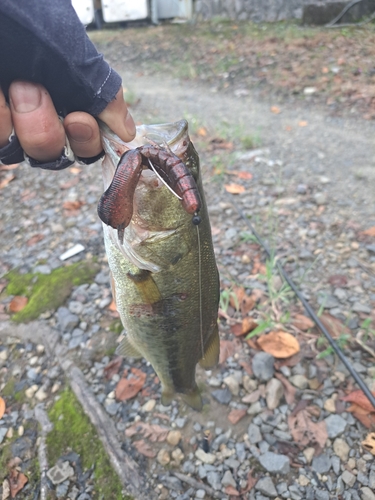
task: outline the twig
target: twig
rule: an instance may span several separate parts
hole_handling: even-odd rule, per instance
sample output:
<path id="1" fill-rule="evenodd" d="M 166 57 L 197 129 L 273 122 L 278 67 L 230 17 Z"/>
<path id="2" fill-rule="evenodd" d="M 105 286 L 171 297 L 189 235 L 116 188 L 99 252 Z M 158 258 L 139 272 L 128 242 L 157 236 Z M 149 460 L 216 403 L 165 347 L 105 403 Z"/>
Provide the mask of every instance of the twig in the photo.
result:
<path id="1" fill-rule="evenodd" d="M 370 17 L 365 20 L 361 22 L 355 23 L 344 23 L 336 25 L 330 26 L 325 26 L 332 29 L 333 28 L 352 27 L 357 27 L 362 26 L 369 23 L 375 19 L 375 11 Z"/>
<path id="2" fill-rule="evenodd" d="M 48 488 L 46 480 L 46 473 L 48 469 L 48 461 L 46 447 L 46 437 L 49 432 L 53 429 L 53 425 L 49 420 L 48 416 L 46 412 L 41 405 L 36 405 L 34 412 L 36 420 L 39 422 L 41 429 L 40 443 L 38 449 L 38 456 L 40 469 L 41 473 L 40 496 L 40 500 L 47 500 L 48 494 Z"/>
<path id="3" fill-rule="evenodd" d="M 348 4 L 347 4 L 337 16 L 331 21 L 324 26 L 326 27 L 332 27 L 355 5 L 363 1 L 361 0 L 353 0 Z"/>
<path id="4" fill-rule="evenodd" d="M 197 489 L 202 489 L 204 490 L 210 495 L 214 498 L 222 499 L 226 498 L 226 495 L 216 491 L 212 488 L 203 483 L 200 482 L 191 477 L 177 472 L 173 472 L 173 475 L 182 481 Z"/>

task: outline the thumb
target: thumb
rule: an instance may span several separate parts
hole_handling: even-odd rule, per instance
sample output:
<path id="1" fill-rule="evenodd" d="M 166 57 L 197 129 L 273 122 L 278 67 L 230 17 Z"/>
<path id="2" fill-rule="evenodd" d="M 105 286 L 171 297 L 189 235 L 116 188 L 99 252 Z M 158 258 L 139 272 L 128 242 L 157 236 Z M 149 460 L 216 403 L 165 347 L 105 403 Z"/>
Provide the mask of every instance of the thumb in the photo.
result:
<path id="1" fill-rule="evenodd" d="M 97 117 L 107 124 L 111 130 L 115 133 L 125 142 L 129 142 L 134 139 L 136 132 L 135 124 L 124 100 L 123 93 L 123 87 L 121 86 L 114 100 L 110 102 L 107 106 Z"/>

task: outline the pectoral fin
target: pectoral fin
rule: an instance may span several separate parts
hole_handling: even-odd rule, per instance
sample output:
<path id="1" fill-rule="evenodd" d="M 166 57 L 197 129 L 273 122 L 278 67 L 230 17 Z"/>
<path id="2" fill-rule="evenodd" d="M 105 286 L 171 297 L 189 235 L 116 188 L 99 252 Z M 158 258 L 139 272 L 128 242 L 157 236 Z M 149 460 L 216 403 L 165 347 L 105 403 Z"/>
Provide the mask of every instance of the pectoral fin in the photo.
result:
<path id="1" fill-rule="evenodd" d="M 117 348 L 116 351 L 117 354 L 126 357 L 138 358 L 142 358 L 143 357 L 139 352 L 133 345 L 129 340 L 130 339 L 126 336 L 125 336 Z"/>
<path id="2" fill-rule="evenodd" d="M 153 304 L 160 301 L 162 297 L 158 288 L 154 280 L 150 271 L 144 270 L 140 270 L 140 272 L 135 274 L 128 273 L 127 276 L 132 280 L 136 287 L 141 297 L 143 303 L 148 304 Z"/>
<path id="3" fill-rule="evenodd" d="M 220 349 L 220 342 L 218 330 L 218 326 L 216 325 L 214 330 L 209 339 L 205 347 L 204 357 L 199 361 L 200 366 L 207 370 L 212 368 L 217 365 L 219 359 Z"/>

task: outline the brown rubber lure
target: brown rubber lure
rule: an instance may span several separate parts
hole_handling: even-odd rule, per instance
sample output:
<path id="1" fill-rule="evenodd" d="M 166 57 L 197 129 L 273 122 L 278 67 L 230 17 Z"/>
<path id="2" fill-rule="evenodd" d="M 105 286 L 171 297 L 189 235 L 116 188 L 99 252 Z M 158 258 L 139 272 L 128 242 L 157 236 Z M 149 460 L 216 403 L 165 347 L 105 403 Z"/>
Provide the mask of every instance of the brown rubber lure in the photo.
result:
<path id="1" fill-rule="evenodd" d="M 119 239 L 122 243 L 125 228 L 129 225 L 133 214 L 133 204 L 134 194 L 143 168 L 150 168 L 149 161 L 151 161 L 157 173 L 181 199 L 182 206 L 186 212 L 193 215 L 192 222 L 197 226 L 201 220 L 198 214 L 201 207 L 201 198 L 194 178 L 189 170 L 179 157 L 168 150 L 155 145 L 145 145 L 133 150 L 129 150 L 122 155 L 119 162 L 111 184 L 101 197 L 98 206 L 98 215 L 104 223 L 118 230 Z"/>

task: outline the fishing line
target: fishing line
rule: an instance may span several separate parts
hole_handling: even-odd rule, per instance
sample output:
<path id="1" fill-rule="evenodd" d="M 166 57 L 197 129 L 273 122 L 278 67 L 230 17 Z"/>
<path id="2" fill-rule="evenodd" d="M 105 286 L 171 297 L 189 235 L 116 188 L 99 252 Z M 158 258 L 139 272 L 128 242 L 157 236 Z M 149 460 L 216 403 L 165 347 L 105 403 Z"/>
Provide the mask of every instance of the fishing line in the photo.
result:
<path id="1" fill-rule="evenodd" d="M 204 352 L 203 331 L 203 326 L 202 305 L 202 286 L 201 281 L 202 283 L 201 268 L 201 248 L 200 239 L 199 228 L 196 224 L 197 232 L 198 254 L 198 273 L 199 295 L 199 301 L 200 323 L 201 344 L 202 352 L 202 359 L 204 359 Z"/>
<path id="2" fill-rule="evenodd" d="M 168 189 L 173 195 L 181 201 L 182 199 L 182 197 L 181 197 L 174 191 L 173 190 L 160 175 L 156 170 L 152 163 L 151 163 L 150 159 L 148 159 L 150 166 L 152 170 L 159 179 Z"/>
<path id="3" fill-rule="evenodd" d="M 293 281 L 286 272 L 278 260 L 276 260 L 277 267 L 280 273 L 302 303 L 307 313 L 324 335 L 343 364 L 373 406 L 375 409 L 375 398 L 368 387 L 360 376 L 352 366 L 344 354 L 339 346 L 330 334 L 320 319 L 301 293 Z M 267 254 L 269 258 L 272 258 L 271 252 L 266 244 L 245 215 L 236 205 L 231 202 L 232 205 L 254 235 Z"/>

